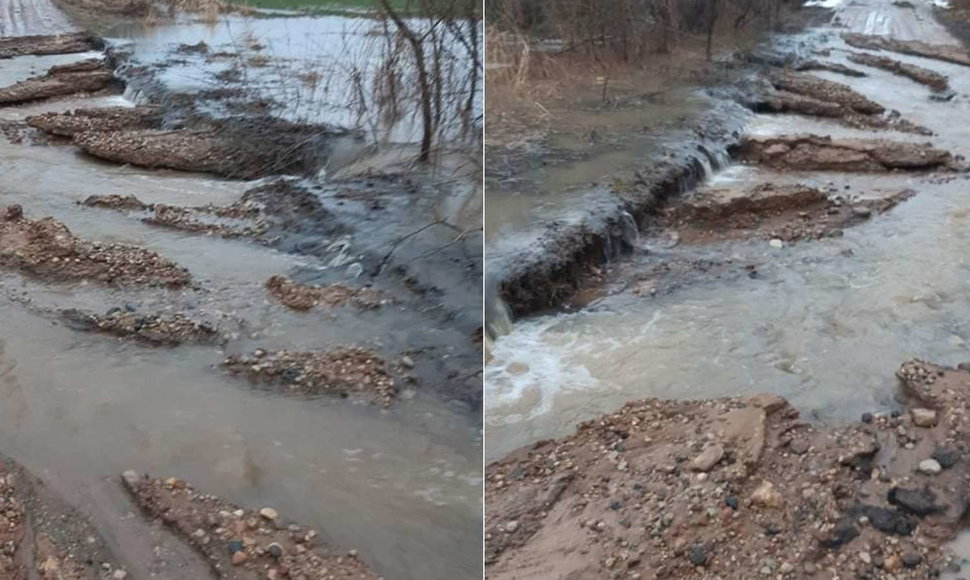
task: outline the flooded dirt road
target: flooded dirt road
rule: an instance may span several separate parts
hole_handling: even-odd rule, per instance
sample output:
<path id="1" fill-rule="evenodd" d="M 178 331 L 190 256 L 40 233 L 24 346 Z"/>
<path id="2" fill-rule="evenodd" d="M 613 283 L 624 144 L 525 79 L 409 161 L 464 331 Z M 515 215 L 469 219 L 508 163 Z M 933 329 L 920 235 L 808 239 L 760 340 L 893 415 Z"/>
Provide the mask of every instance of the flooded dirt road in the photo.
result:
<path id="1" fill-rule="evenodd" d="M 625 402 L 643 397 L 702 398 L 768 391 L 783 395 L 814 420 L 836 423 L 858 417 L 863 411 L 894 406 L 894 370 L 900 361 L 917 355 L 952 365 L 967 359 L 967 330 L 953 314 L 969 307 L 963 289 L 967 267 L 963 223 L 970 210 L 964 175 L 887 174 L 775 171 L 757 166 L 734 165 L 713 173 L 705 188 L 741 189 L 767 183 L 798 183 L 824 188 L 831 194 L 864 198 L 912 188 L 914 198 L 831 239 L 778 244 L 759 238 L 701 245 L 680 243 L 670 232 L 646 231 L 636 243 L 633 255 L 610 265 L 597 299 L 575 312 L 529 317 L 516 321 L 509 334 L 496 339 L 486 371 L 487 459 L 493 460 L 526 443 L 570 432 L 579 421 L 616 409 Z M 953 41 L 944 28 L 928 17 L 932 8 L 919 4 L 915 10 L 885 2 L 849 3 L 834 12 L 849 28 L 813 31 L 798 39 L 808 42 L 826 62 L 863 69 L 866 76 L 849 78 L 833 71 L 812 71 L 813 76 L 842 83 L 933 132 L 932 136 L 848 128 L 830 120 L 790 115 L 757 114 L 749 119 L 744 132 L 756 136 L 811 133 L 839 138 L 887 138 L 899 142 L 928 142 L 961 156 L 970 152 L 970 132 L 949 121 L 967 115 L 970 68 L 937 60 L 886 52 L 878 53 L 946 75 L 956 96 L 949 100 L 932 99 L 929 88 L 889 72 L 848 62 L 849 47 L 839 38 L 839 32 L 882 33 L 899 29 L 902 36 L 933 43 Z M 672 281 L 652 288 L 651 277 L 659 269 L 673 269 Z M 881 28 L 858 16 L 861 12 L 887 16 Z M 686 264 L 687 275 L 677 279 L 677 264 Z"/>
<path id="2" fill-rule="evenodd" d="M 264 287 L 270 276 L 281 275 L 309 282 L 360 284 L 366 279 L 347 238 L 323 239 L 333 251 L 287 253 L 246 238 L 231 239 L 151 226 L 133 214 L 79 205 L 88 195 L 136 195 L 143 203 L 179 206 L 229 205 L 261 183 L 227 180 L 184 172 L 142 169 L 102 162 L 86 156 L 68 141 L 52 140 L 22 124 L 29 115 L 95 107 L 133 107 L 121 94 L 108 92 L 60 98 L 0 109 L 5 136 L 0 139 L 0 205 L 20 204 L 27 220 L 50 216 L 67 226 L 73 235 L 96 244 L 129 244 L 150 250 L 188 270 L 193 282 L 182 290 L 107 286 L 90 279 L 72 283 L 19 275 L 15 268 L 0 273 L 0 311 L 5 328 L 0 344 L 0 452 L 25 466 L 93 523 L 130 578 L 210 578 L 210 565 L 184 542 L 143 516 L 121 486 L 120 473 L 126 470 L 184 479 L 206 492 L 254 509 L 270 505 L 287 518 L 315 528 L 327 544 L 355 554 L 380 577 L 405 579 L 470 578 L 480 576 L 481 426 L 453 385 L 475 376 L 474 368 L 460 374 L 473 347 L 467 330 L 447 324 L 439 312 L 391 280 L 375 279 L 375 289 L 392 299 L 380 308 L 361 310 L 351 306 L 294 311 L 274 300 Z M 285 396 L 223 373 L 219 366 L 227 355 L 266 350 L 314 351 L 340 345 L 363 346 L 389 361 L 401 393 L 388 410 L 351 399 Z M 223 339 L 215 344 L 154 348 L 102 334 L 79 332 L 59 315 L 66 308 L 96 313 L 133 312 L 136 317 L 178 313 L 217 327 Z M 60 11 L 45 1 L 17 2 L 0 2 L 0 36 L 55 33 L 72 29 Z M 104 56 L 100 51 L 67 55 L 25 56 L 0 61 L 0 87 L 42 75 L 51 67 Z"/>

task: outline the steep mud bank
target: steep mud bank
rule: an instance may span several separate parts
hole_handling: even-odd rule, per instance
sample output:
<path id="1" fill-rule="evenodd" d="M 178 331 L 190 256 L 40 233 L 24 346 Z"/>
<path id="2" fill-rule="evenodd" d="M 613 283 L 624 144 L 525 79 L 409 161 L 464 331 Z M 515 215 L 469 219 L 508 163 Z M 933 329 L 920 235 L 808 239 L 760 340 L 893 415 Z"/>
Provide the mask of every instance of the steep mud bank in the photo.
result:
<path id="1" fill-rule="evenodd" d="M 93 60 L 70 65 L 61 65 L 51 68 L 44 76 L 32 78 L 8 87 L 0 88 L 0 105 L 14 105 L 44 99 L 81 93 L 94 93 L 111 87 L 118 88 L 114 81 L 114 74 L 102 61 Z"/>
<path id="2" fill-rule="evenodd" d="M 86 32 L 71 32 L 55 35 L 15 36 L 7 38 L 0 38 L 0 59 L 8 59 L 21 56 L 32 55 L 49 55 L 79 53 L 100 49 L 104 46 L 102 40 Z"/>
<path id="3" fill-rule="evenodd" d="M 65 137 L 72 137 L 77 134 L 104 131 L 138 130 L 160 128 L 163 114 L 161 107 L 137 106 L 135 107 L 111 107 L 91 109 L 79 109 L 63 113 L 48 113 L 26 117 L 25 122 L 30 126 L 53 135 Z"/>
<path id="4" fill-rule="evenodd" d="M 965 49 L 958 46 L 935 44 L 917 40 L 902 40 L 881 36 L 874 36 L 852 33 L 843 35 L 844 40 L 848 45 L 858 48 L 889 51 L 957 64 L 970 67 L 970 56 Z"/>
<path id="5" fill-rule="evenodd" d="M 898 372 L 907 406 L 904 412 L 865 414 L 859 423 L 837 428 L 812 427 L 782 398 L 775 396 L 682 402 L 651 399 L 630 403 L 618 412 L 581 424 L 575 434 L 553 441 L 542 441 L 489 465 L 486 471 L 486 576 L 490 578 L 542 578 L 552 576 L 661 578 L 666 576 L 747 578 L 755 573 L 790 578 L 829 578 L 849 572 L 859 575 L 892 574 L 899 578 L 923 578 L 939 574 L 951 559 L 942 548 L 963 526 L 968 501 L 960 489 L 970 470 L 966 457 L 970 372 L 914 361 L 904 364 Z"/>
<path id="6" fill-rule="evenodd" d="M 308 580 L 324 580 L 350 578 L 377 580 L 377 576 L 359 558 L 356 550 L 342 553 L 322 543 L 316 530 L 285 520 L 274 508 L 244 509 L 215 496 L 197 491 L 185 482 L 175 478 L 155 479 L 127 470 L 122 476 L 125 485 L 140 508 L 151 517 L 159 520 L 172 529 L 204 556 L 218 578 L 246 580 L 257 579 L 304 578 Z"/>
<path id="7" fill-rule="evenodd" d="M 928 69 L 911 64 L 901 62 L 892 58 L 864 53 L 854 53 L 849 55 L 849 60 L 856 63 L 883 69 L 908 78 L 925 85 L 938 92 L 943 92 L 949 90 L 949 80 L 946 76 Z"/>
<path id="8" fill-rule="evenodd" d="M 958 161 L 948 152 L 928 144 L 900 143 L 884 140 L 851 140 L 811 135 L 750 137 L 743 140 L 734 152 L 742 161 L 760 164 L 783 170 L 803 170 L 857 172 L 874 172 L 944 170 L 956 170 L 960 168 Z"/>

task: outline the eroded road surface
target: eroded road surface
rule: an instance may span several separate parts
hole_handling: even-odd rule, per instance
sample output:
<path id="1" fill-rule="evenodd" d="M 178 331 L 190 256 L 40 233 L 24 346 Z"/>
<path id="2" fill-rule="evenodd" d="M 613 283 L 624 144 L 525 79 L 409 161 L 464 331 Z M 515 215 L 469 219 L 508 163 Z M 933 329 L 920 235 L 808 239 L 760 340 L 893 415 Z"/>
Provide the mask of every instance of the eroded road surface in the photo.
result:
<path id="1" fill-rule="evenodd" d="M 970 114 L 970 75 L 965 48 L 934 19 L 932 4 L 886 1 L 848 2 L 834 7 L 833 26 L 779 40 L 779 52 L 804 47 L 763 70 L 765 93 L 740 99 L 752 112 L 728 164 L 695 189 L 639 216 L 639 238 L 615 224 L 612 236 L 583 255 L 613 255 L 611 243 L 632 248 L 632 255 L 587 269 L 588 284 L 554 286 L 567 307 L 554 314 L 522 318 L 495 340 L 486 369 L 487 477 L 487 557 L 493 578 L 539 578 L 546 574 L 706 577 L 706 568 L 730 578 L 756 574 L 827 578 L 850 571 L 882 577 L 889 573 L 916 578 L 954 568 L 937 548 L 961 527 L 941 528 L 938 520 L 921 520 L 919 533 L 936 534 L 932 550 L 908 554 L 911 529 L 848 530 L 838 539 L 826 536 L 853 501 L 854 487 L 834 486 L 837 502 L 816 501 L 814 478 L 776 504 L 776 490 L 805 472 L 843 477 L 838 459 L 798 458 L 805 453 L 829 453 L 827 444 L 781 449 L 798 438 L 797 430 L 764 445 L 785 457 L 748 462 L 747 449 L 722 422 L 736 403 L 710 399 L 771 393 L 785 397 L 813 429 L 840 429 L 851 421 L 872 422 L 923 441 L 900 406 L 897 369 L 913 356 L 953 367 L 970 358 L 968 326 L 966 227 L 970 212 L 965 159 L 970 152 L 970 130 L 957 120 Z M 833 510 L 831 522 L 816 525 L 811 547 L 788 543 L 787 508 Z M 907 439 L 877 445 L 879 466 L 892 472 L 898 444 L 927 460 L 933 451 Z M 748 516 L 788 553 L 759 548 L 760 538 L 744 544 Z M 883 482 L 925 484 L 915 462 Z M 726 471 L 710 476 L 703 457 L 693 467 L 685 461 L 713 453 Z M 718 554 L 720 524 L 731 528 L 730 553 Z M 886 490 L 864 491 L 862 503 L 886 501 Z M 953 383 L 962 397 L 970 386 L 964 372 Z M 852 444 L 840 433 L 841 460 L 852 454 Z M 861 521 L 855 512 L 852 527 L 884 516 L 878 509 Z M 854 464 L 863 479 L 880 474 Z M 904 365 L 898 377 L 911 381 L 913 369 Z M 712 424 L 694 414 L 712 413 Z"/>
<path id="2" fill-rule="evenodd" d="M 34 578 L 48 553 L 68 578 L 228 578 L 303 577 L 470 578 L 480 575 L 480 427 L 456 386 L 478 376 L 462 362 L 474 339 L 397 282 L 360 271 L 349 230 L 328 220 L 336 203 L 382 205 L 381 199 L 352 200 L 353 184 L 338 189 L 348 198 L 319 198 L 308 179 L 270 175 L 258 182 L 108 163 L 87 156 L 64 135 L 60 116 L 29 125 L 26 119 L 78 110 L 109 109 L 105 121 L 72 123 L 72 134 L 111 136 L 111 131 L 158 129 L 156 112 L 123 114 L 133 108 L 119 79 L 81 93 L 64 89 L 63 74 L 101 74 L 105 53 L 83 36 L 65 36 L 77 29 L 49 1 L 0 0 L 0 41 L 18 55 L 0 61 L 0 91 L 27 81 L 11 93 L 28 97 L 0 108 L 0 198 L 3 246 L 0 250 L 0 400 L 0 454 L 14 461 L 0 476 L 25 470 L 24 480 L 0 480 L 0 493 L 24 499 L 6 578 Z M 305 284 L 317 296 L 306 308 L 290 308 L 270 281 L 280 277 Z M 118 207 L 82 203 L 91 197 L 137 198 L 137 204 Z M 62 513 L 77 526 L 40 525 Z M 204 519 L 187 505 L 208 501 Z M 232 360 L 248 360 L 247 367 L 235 373 Z M 27 501 L 40 488 L 53 497 Z M 356 300 L 322 300 L 338 292 Z M 296 231 L 292 215 L 307 217 Z"/>

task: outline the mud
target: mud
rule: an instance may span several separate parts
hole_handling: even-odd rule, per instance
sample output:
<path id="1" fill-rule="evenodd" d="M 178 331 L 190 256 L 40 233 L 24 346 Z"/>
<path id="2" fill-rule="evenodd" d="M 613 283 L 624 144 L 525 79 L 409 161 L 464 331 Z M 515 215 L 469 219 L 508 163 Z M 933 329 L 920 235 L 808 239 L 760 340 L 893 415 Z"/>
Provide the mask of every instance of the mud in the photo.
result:
<path id="1" fill-rule="evenodd" d="M 851 33 L 843 34 L 843 40 L 848 44 L 856 48 L 878 50 L 882 50 L 943 61 L 966 66 L 970 66 L 970 53 L 958 46 L 932 44 L 916 40 L 902 40 L 881 36 L 873 36 Z"/>
<path id="2" fill-rule="evenodd" d="M 63 223 L 48 217 L 35 220 L 25 218 L 20 206 L 6 206 L 0 216 L 0 266 L 17 270 L 46 280 L 57 281 L 93 281 L 113 286 L 158 286 L 170 288 L 181 288 L 190 284 L 190 276 L 186 270 L 153 252 L 129 245 L 88 241 L 75 237 Z"/>
<path id="3" fill-rule="evenodd" d="M 88 33 L 81 32 L 52 35 L 18 36 L 6 38 L 0 38 L 0 60 L 29 55 L 47 55 L 79 53 L 99 49 L 103 46 L 103 41 Z"/>
<path id="4" fill-rule="evenodd" d="M 922 171 L 933 170 L 959 170 L 958 161 L 947 151 L 935 148 L 929 144 L 895 142 L 884 140 L 862 140 L 836 139 L 812 135 L 793 135 L 789 136 L 747 137 L 735 151 L 740 160 L 785 170 L 807 170 L 857 172 Z"/>
<path id="5" fill-rule="evenodd" d="M 72 309 L 61 310 L 60 316 L 69 327 L 79 331 L 100 333 L 126 339 L 132 339 L 142 343 L 154 346 L 175 346 L 186 343 L 195 344 L 219 344 L 225 342 L 226 336 L 214 325 L 192 319 L 183 314 L 151 313 L 139 313 L 131 306 L 112 308 L 105 315 Z"/>
<path id="6" fill-rule="evenodd" d="M 0 544 L 0 575 L 6 580 L 106 580 L 111 579 L 122 580 L 127 577 L 127 573 L 117 562 L 96 530 L 75 510 L 67 506 L 47 489 L 43 483 L 10 459 L 0 459 Z"/>
<path id="7" fill-rule="evenodd" d="M 24 120 L 30 126 L 56 136 L 71 137 L 79 133 L 110 131 L 153 129 L 160 127 L 163 113 L 160 108 L 149 106 L 138 106 L 136 107 L 115 107 L 88 109 L 78 109 L 72 112 L 58 113 L 48 113 L 28 117 Z"/>
<path id="8" fill-rule="evenodd" d="M 884 107 L 852 89 L 846 85 L 812 76 L 788 72 L 781 72 L 769 75 L 769 80 L 776 89 L 831 103 L 836 103 L 854 112 L 866 115 L 877 115 L 886 112 Z"/>
<path id="9" fill-rule="evenodd" d="M 320 305 L 331 307 L 344 306 L 349 303 L 360 309 L 375 309 L 389 302 L 379 291 L 368 288 L 352 288 L 346 285 L 337 283 L 325 286 L 298 284 L 282 276 L 276 275 L 267 280 L 266 285 L 267 291 L 278 301 L 289 308 L 296 310 L 309 310 Z"/>
<path id="10" fill-rule="evenodd" d="M 355 550 L 340 553 L 334 548 L 322 543 L 316 530 L 283 520 L 274 508 L 245 509 L 214 496 L 197 491 L 185 482 L 176 478 L 156 479 L 127 470 L 121 478 L 138 506 L 149 516 L 161 521 L 206 558 L 217 578 L 245 580 L 258 579 L 304 578 L 308 580 L 326 580 L 342 578 L 377 579 L 376 575 L 359 559 Z"/>
<path id="11" fill-rule="evenodd" d="M 486 467 L 486 576 L 490 578 L 599 577 L 750 578 L 753 573 L 789 578 L 831 578 L 848 574 L 871 577 L 922 578 L 938 574 L 950 560 L 941 547 L 959 531 L 969 502 L 960 489 L 970 470 L 965 454 L 970 373 L 912 360 L 899 369 L 907 411 L 865 415 L 860 422 L 837 428 L 816 427 L 804 421 L 785 400 L 775 395 L 687 402 L 650 399 L 629 403 L 618 412 L 583 423 L 574 434 L 555 441 L 540 441 Z"/>
<path id="12" fill-rule="evenodd" d="M 890 209 L 913 196 L 916 192 L 908 190 L 868 199 L 855 199 L 842 194 L 802 185 L 778 185 L 767 183 L 744 190 L 706 188 L 665 211 L 660 224 L 677 232 L 680 243 L 697 244 L 713 243 L 733 239 L 757 238 L 787 242 L 817 239 L 842 235 L 845 228 L 854 226 Z"/>
<path id="13" fill-rule="evenodd" d="M 298 352 L 283 350 L 272 353 L 258 349 L 248 356 L 229 356 L 222 362 L 222 368 L 232 375 L 246 377 L 255 384 L 269 386 L 287 395 L 304 396 L 328 395 L 359 400 L 385 407 L 392 405 L 397 397 L 397 388 L 385 361 L 373 352 L 359 347 L 340 347 L 320 352 Z"/>
<path id="14" fill-rule="evenodd" d="M 866 129 L 889 129 L 903 132 L 927 135 L 933 134 L 929 129 L 912 123 L 895 114 L 879 115 L 870 115 L 857 113 L 850 108 L 840 103 L 784 91 L 774 91 L 751 105 L 754 110 L 760 112 L 800 114 L 808 116 L 826 118 L 836 120 L 850 127 Z"/>
<path id="15" fill-rule="evenodd" d="M 926 86 L 937 92 L 944 92 L 949 90 L 949 81 L 947 76 L 916 65 L 901 62 L 892 58 L 864 53 L 853 53 L 848 56 L 849 60 L 855 63 L 882 69 L 908 78 Z"/>
<path id="16" fill-rule="evenodd" d="M 0 88 L 0 105 L 13 105 L 80 93 L 94 93 L 115 86 L 113 72 L 100 61 L 92 60 L 78 64 L 53 67 L 44 76 L 32 78 L 4 88 Z"/>

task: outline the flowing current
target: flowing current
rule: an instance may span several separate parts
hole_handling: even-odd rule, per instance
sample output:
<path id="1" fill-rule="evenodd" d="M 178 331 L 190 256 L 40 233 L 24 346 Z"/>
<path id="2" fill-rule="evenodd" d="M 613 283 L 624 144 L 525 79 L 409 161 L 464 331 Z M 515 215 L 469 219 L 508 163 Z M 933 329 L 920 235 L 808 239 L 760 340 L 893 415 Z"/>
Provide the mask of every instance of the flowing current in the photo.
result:
<path id="1" fill-rule="evenodd" d="M 486 459 L 493 460 L 522 445 L 571 432 L 579 422 L 616 409 L 628 401 L 642 397 L 701 398 L 770 392 L 788 397 L 806 416 L 825 423 L 857 418 L 863 411 L 889 408 L 894 404 L 896 367 L 904 360 L 917 356 L 949 365 L 969 360 L 970 278 L 970 189 L 964 175 L 945 180 L 905 174 L 877 176 L 830 173 L 774 173 L 758 168 L 733 165 L 713 175 L 712 181 L 739 185 L 789 181 L 836 188 L 858 194 L 913 189 L 917 196 L 890 211 L 846 232 L 844 237 L 773 248 L 764 241 L 736 242 L 698 248 L 644 246 L 620 266 L 629 273 L 667 258 L 703 258 L 757 266 L 758 276 L 714 276 L 665 296 L 638 296 L 623 288 L 575 312 L 544 315 L 516 321 L 511 331 L 494 342 L 486 372 Z M 959 121 L 970 113 L 970 67 L 892 53 L 891 57 L 948 75 L 957 97 L 948 102 L 933 101 L 926 87 L 879 69 L 865 68 L 866 78 L 849 78 L 825 71 L 812 74 L 845 84 L 936 133 L 933 137 L 850 130 L 833 123 L 792 116 L 752 116 L 746 130 L 755 135 L 810 133 L 834 136 L 929 141 L 958 155 L 970 155 L 970 127 Z M 852 31 L 941 44 L 959 42 L 933 20 L 931 4 L 903 9 L 883 0 L 834 5 L 837 17 Z M 830 53 L 824 60 L 851 65 L 839 30 L 811 32 Z"/>

